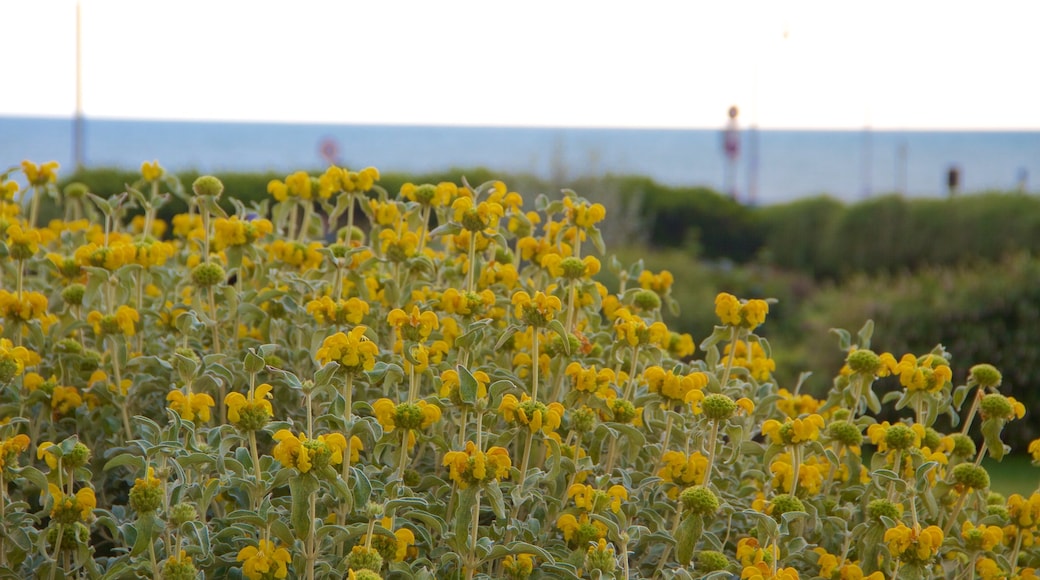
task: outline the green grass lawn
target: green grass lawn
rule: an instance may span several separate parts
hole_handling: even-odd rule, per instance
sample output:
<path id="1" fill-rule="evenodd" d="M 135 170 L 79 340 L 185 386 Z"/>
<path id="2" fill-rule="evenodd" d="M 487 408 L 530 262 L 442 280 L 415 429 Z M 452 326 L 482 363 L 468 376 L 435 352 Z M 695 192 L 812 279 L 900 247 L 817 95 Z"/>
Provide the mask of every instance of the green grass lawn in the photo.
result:
<path id="1" fill-rule="evenodd" d="M 1031 465 L 1030 456 L 1012 455 L 1005 457 L 1000 463 L 989 458 L 983 460 L 983 465 L 991 475 L 991 489 L 1006 496 L 1017 493 L 1027 497 L 1036 490 L 1040 484 L 1040 467 Z"/>

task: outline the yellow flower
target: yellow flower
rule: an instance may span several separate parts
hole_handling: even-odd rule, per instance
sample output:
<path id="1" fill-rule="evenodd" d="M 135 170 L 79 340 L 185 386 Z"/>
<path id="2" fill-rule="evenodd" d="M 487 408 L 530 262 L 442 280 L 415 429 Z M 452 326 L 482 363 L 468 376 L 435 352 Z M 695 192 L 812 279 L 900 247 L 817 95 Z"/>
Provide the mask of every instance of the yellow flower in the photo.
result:
<path id="1" fill-rule="evenodd" d="M 668 482 L 673 482 L 686 485 L 702 485 L 708 463 L 707 457 L 696 451 L 688 456 L 678 451 L 667 451 L 662 456 L 661 462 L 663 466 L 658 472 L 658 476 Z"/>
<path id="2" fill-rule="evenodd" d="M 803 418 L 792 419 L 788 418 L 785 422 L 781 423 L 774 419 L 770 419 L 764 422 L 761 429 L 763 434 L 768 436 L 773 444 L 793 445 L 816 440 L 819 436 L 819 431 L 824 425 L 824 419 L 819 414 L 813 414 Z"/>
<path id="3" fill-rule="evenodd" d="M 708 374 L 701 372 L 693 372 L 684 376 L 675 374 L 670 368 L 667 372 L 661 367 L 656 365 L 647 368 L 644 372 L 644 379 L 647 383 L 649 392 L 658 394 L 665 399 L 667 404 L 676 404 L 684 402 L 691 402 L 690 397 L 693 391 L 700 392 L 708 385 Z"/>
<path id="4" fill-rule="evenodd" d="M 55 160 L 38 165 L 25 159 L 21 164 L 22 169 L 29 183 L 34 186 L 40 186 L 55 182 L 57 178 L 56 171 L 60 166 Z"/>
<path id="5" fill-rule="evenodd" d="M 286 578 L 288 574 L 287 566 L 291 561 L 291 556 L 286 548 L 276 546 L 273 542 L 261 539 L 256 546 L 246 546 L 237 553 L 237 561 L 242 562 L 242 573 L 251 580 L 262 580 L 271 576 L 275 578 Z"/>
<path id="6" fill-rule="evenodd" d="M 534 327 L 545 327 L 562 309 L 562 302 L 557 296 L 547 295 L 538 290 L 533 297 L 525 291 L 520 290 L 512 295 L 511 302 L 514 307 L 515 317 Z"/>
<path id="7" fill-rule="evenodd" d="M 546 405 L 540 402 L 534 401 L 524 392 L 519 401 L 513 394 L 506 394 L 501 401 L 498 411 L 506 421 L 522 426 L 527 426 L 531 432 L 543 431 L 546 435 L 559 428 L 565 410 L 562 404 L 555 402 Z"/>
<path id="8" fill-rule="evenodd" d="M 52 392 L 51 401 L 51 408 L 55 416 L 63 416 L 68 415 L 73 412 L 84 402 L 77 388 L 73 386 L 56 386 Z"/>
<path id="9" fill-rule="evenodd" d="M 18 463 L 17 458 L 18 454 L 25 452 L 28 448 L 30 443 L 29 437 L 24 434 L 19 434 L 0 442 L 0 471 L 10 467 L 17 467 Z"/>
<path id="10" fill-rule="evenodd" d="M 464 451 L 450 451 L 445 454 L 442 465 L 449 467 L 450 478 L 458 484 L 460 488 L 465 489 L 474 484 L 480 484 L 497 479 L 503 479 L 509 476 L 509 471 L 512 464 L 506 449 L 496 446 L 489 448 L 486 453 L 479 450 L 473 441 L 467 441 Z"/>
<path id="11" fill-rule="evenodd" d="M 347 324 L 358 325 L 370 310 L 370 306 L 366 301 L 353 297 L 347 300 L 339 299 L 334 301 L 330 296 L 323 296 L 307 303 L 306 308 L 307 312 L 312 315 L 319 324 Z"/>
<path id="12" fill-rule="evenodd" d="M 343 463 L 343 453 L 347 447 L 346 439 L 341 433 L 333 433 L 319 436 L 315 439 L 308 439 L 302 432 L 297 436 L 287 429 L 281 429 L 274 434 L 273 438 L 277 443 L 272 452 L 273 457 L 279 461 L 284 467 L 295 468 L 302 473 L 306 473 L 314 469 L 320 470 L 332 465 L 339 465 Z"/>
<path id="13" fill-rule="evenodd" d="M 78 521 L 87 522 L 93 517 L 93 511 L 98 505 L 94 491 L 89 487 L 83 487 L 74 495 L 66 496 L 57 485 L 49 483 L 48 490 L 54 501 L 50 514 L 52 519 L 58 523 L 67 524 Z"/>
<path id="14" fill-rule="evenodd" d="M 368 327 L 362 326 L 357 326 L 348 333 L 339 332 L 326 338 L 316 353 L 316 358 L 320 364 L 324 365 L 334 361 L 341 365 L 347 372 L 352 373 L 374 369 L 375 358 L 378 354 L 378 345 L 365 336 Z"/>
<path id="15" fill-rule="evenodd" d="M 153 160 L 153 162 L 143 162 L 141 166 L 141 171 L 143 179 L 150 182 L 156 181 L 162 178 L 165 172 L 165 170 L 159 165 L 157 160 Z"/>
<path id="16" fill-rule="evenodd" d="M 752 330 L 763 323 L 768 312 L 768 304 L 765 300 L 755 299 L 742 301 L 730 294 L 724 292 L 717 295 L 715 302 L 716 314 L 724 325 L 744 328 L 748 330 Z"/>
<path id="17" fill-rule="evenodd" d="M 441 372 L 441 385 L 439 393 L 441 397 L 450 399 L 460 405 L 459 393 L 460 379 L 457 371 L 453 369 L 449 369 Z M 472 374 L 477 383 L 477 388 L 476 397 L 480 399 L 486 399 L 488 395 L 487 390 L 487 386 L 490 382 L 490 377 L 485 371 L 474 371 Z"/>
<path id="18" fill-rule="evenodd" d="M 11 293 L 6 290 L 0 289 L 0 315 L 9 320 L 21 322 L 37 319 L 44 320 L 48 317 L 47 309 L 49 301 L 46 296 L 38 292 L 24 291 L 19 299 L 17 293 Z"/>
<path id="19" fill-rule="evenodd" d="M 203 393 L 191 393 L 186 395 L 179 390 L 174 390 L 167 394 L 166 400 L 169 401 L 169 408 L 177 412 L 180 417 L 187 421 L 209 422 L 211 416 L 210 410 L 216 403 L 210 395 Z"/>
<path id="20" fill-rule="evenodd" d="M 499 203 L 492 201 L 484 201 L 474 204 L 474 200 L 470 197 L 459 197 L 452 203 L 453 221 L 461 225 L 470 232 L 489 232 L 497 229 L 499 221 L 504 215 L 504 209 Z"/>
<path id="21" fill-rule="evenodd" d="M 935 557 L 943 540 L 943 532 L 939 527 L 932 525 L 922 530 L 918 524 L 911 528 L 900 522 L 896 527 L 890 528 L 884 533 L 884 541 L 888 546 L 893 557 L 908 563 L 928 563 Z"/>
<path id="22" fill-rule="evenodd" d="M 234 392 L 228 394 L 225 398 L 225 404 L 227 408 L 227 418 L 235 426 L 246 431 L 256 431 L 265 425 L 269 418 L 273 417 L 273 407 L 267 399 L 273 398 L 272 391 L 273 387 L 265 382 L 255 388 L 252 395 L 248 397 L 240 393 Z"/>
<path id="23" fill-rule="evenodd" d="M 372 403 L 372 408 L 377 420 L 383 427 L 386 432 L 390 432 L 397 428 L 410 429 L 427 429 L 439 420 L 442 415 L 440 408 L 423 400 L 412 403 L 395 404 L 387 398 L 382 398 Z"/>
<path id="24" fill-rule="evenodd" d="M 413 306 L 411 312 L 407 313 L 401 309 L 394 309 L 387 315 L 387 321 L 396 331 L 397 338 L 417 342 L 421 342 L 428 339 L 433 330 L 438 329 L 440 325 L 439 319 L 436 313 L 432 311 L 420 312 L 418 306 Z"/>

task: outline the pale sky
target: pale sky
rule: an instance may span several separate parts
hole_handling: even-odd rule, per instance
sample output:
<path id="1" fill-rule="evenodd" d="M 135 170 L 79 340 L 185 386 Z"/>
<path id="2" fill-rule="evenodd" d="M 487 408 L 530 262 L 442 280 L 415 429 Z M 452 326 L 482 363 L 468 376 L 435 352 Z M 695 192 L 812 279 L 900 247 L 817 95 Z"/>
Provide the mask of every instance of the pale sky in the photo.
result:
<path id="1" fill-rule="evenodd" d="M 1040 3 L 1034 0 L 980 1 L 653 1 L 360 1 L 82 0 L 83 111 L 92 118 L 227 120 L 338 123 L 705 128 L 720 127 L 730 104 L 741 108 L 740 123 L 769 128 L 1040 129 L 1040 67 Z M 71 116 L 75 110 L 76 0 L 0 0 L 1 115 Z"/>

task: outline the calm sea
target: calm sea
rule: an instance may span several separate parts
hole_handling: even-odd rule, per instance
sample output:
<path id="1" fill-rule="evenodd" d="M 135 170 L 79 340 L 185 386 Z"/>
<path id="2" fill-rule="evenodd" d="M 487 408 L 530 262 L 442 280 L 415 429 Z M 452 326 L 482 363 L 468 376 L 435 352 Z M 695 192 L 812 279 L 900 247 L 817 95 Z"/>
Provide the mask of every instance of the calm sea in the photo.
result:
<path id="1" fill-rule="evenodd" d="M 720 130 L 672 130 L 404 126 L 85 120 L 85 164 L 137 168 L 143 160 L 158 159 L 167 169 L 288 171 L 322 168 L 321 146 L 332 144 L 342 165 L 352 168 L 373 165 L 385 171 L 425 171 L 482 166 L 506 172 L 526 172 L 550 179 L 611 173 L 646 175 L 670 185 L 703 185 L 723 190 L 728 182 Z M 920 197 L 946 195 L 948 168 L 958 166 L 961 191 L 1040 189 L 1040 132 L 804 131 L 780 130 L 746 131 L 741 132 L 741 150 L 734 174 L 739 198 L 765 204 L 825 193 L 849 201 L 892 191 Z M 73 167 L 72 120 L 0 117 L 0 171 L 27 158 L 37 161 L 58 160 L 65 169 Z"/>

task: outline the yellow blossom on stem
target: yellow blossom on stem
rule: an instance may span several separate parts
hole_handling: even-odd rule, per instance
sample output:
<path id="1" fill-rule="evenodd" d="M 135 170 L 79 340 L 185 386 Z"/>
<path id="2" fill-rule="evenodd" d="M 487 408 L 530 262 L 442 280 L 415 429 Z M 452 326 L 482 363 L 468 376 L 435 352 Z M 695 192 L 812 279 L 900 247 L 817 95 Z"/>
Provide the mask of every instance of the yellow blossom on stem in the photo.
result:
<path id="1" fill-rule="evenodd" d="M 236 558 L 238 562 L 242 562 L 242 574 L 251 580 L 263 580 L 270 577 L 282 579 L 288 576 L 288 566 L 293 558 L 285 547 L 277 547 L 273 542 L 261 539 L 256 546 L 246 546 L 239 551 Z"/>
<path id="2" fill-rule="evenodd" d="M 341 365 L 348 372 L 355 373 L 374 369 L 375 358 L 378 354 L 378 345 L 365 336 L 367 328 L 363 326 L 357 326 L 348 333 L 339 332 L 324 339 L 321 346 L 316 352 L 315 357 L 320 364 L 324 365 L 334 361 Z"/>
<path id="3" fill-rule="evenodd" d="M 478 485 L 498 479 L 504 479 L 508 477 L 510 468 L 512 464 L 506 449 L 496 446 L 489 448 L 486 453 L 478 449 L 473 441 L 467 441 L 464 451 L 450 451 L 445 454 L 442 465 L 449 467 L 450 476 L 463 490 L 472 485 Z"/>
<path id="4" fill-rule="evenodd" d="M 211 396 L 205 393 L 191 393 L 187 395 L 179 390 L 174 390 L 167 394 L 166 400 L 169 402 L 169 408 L 175 411 L 183 420 L 190 421 L 207 422 L 211 419 L 210 409 L 216 404 Z"/>
<path id="5" fill-rule="evenodd" d="M 254 431 L 262 428 L 273 415 L 273 408 L 269 400 L 274 397 L 271 392 L 273 388 L 270 384 L 265 383 L 256 387 L 250 397 L 237 392 L 228 393 L 225 398 L 225 404 L 227 408 L 227 417 L 230 423 L 245 431 Z"/>

